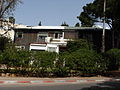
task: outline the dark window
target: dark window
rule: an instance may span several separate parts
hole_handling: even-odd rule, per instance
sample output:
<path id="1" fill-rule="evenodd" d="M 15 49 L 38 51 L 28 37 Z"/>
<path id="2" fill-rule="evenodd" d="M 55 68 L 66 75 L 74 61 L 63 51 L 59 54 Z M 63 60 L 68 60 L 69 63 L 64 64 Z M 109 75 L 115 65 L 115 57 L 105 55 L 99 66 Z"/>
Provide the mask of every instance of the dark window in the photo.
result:
<path id="1" fill-rule="evenodd" d="M 47 33 L 39 33 L 38 36 L 38 41 L 45 42 L 45 40 L 48 35 Z"/>
<path id="2" fill-rule="evenodd" d="M 61 33 L 57 32 L 59 33 L 54 33 L 54 38 L 56 39 L 60 39 L 62 37 L 62 33 Z"/>
<path id="3" fill-rule="evenodd" d="M 19 38 L 23 38 L 23 32 L 17 32 L 17 33 L 16 37 Z"/>
<path id="4" fill-rule="evenodd" d="M 58 38 L 58 33 L 55 33 L 55 38 Z"/>
<path id="5" fill-rule="evenodd" d="M 39 36 L 39 39 L 43 41 L 45 41 L 45 38 L 48 36 Z"/>

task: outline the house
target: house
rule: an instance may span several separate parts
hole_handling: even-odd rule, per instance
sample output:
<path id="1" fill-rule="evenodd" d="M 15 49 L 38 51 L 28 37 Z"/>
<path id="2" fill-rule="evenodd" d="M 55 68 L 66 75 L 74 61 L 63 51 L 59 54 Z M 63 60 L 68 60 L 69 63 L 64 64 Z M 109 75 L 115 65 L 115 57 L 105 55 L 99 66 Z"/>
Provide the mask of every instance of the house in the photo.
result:
<path id="1" fill-rule="evenodd" d="M 67 39 L 64 38 L 64 31 L 63 33 L 64 27 L 60 26 L 33 26 L 35 27 L 27 26 L 17 26 L 19 27 L 15 27 L 15 37 L 14 41 L 16 44 L 18 49 L 19 48 L 24 48 L 28 50 L 35 50 L 46 51 L 57 52 L 58 54 L 59 50 L 59 46 L 62 46 L 60 45 L 65 46 L 67 43 Z"/>
<path id="2" fill-rule="evenodd" d="M 96 46 L 94 47 L 98 50 L 100 50 L 100 49 L 102 45 L 101 43 L 102 39 L 102 30 L 101 28 L 91 27 L 74 27 L 58 26 L 31 26 L 19 25 L 14 28 L 15 33 L 14 40 L 15 44 L 16 42 L 16 47 L 19 48 L 23 48 L 27 50 L 34 50 L 55 52 L 59 53 L 59 50 L 61 46 L 65 46 L 67 45 L 67 41 L 73 40 L 76 39 L 87 39 L 89 43 L 90 42 L 91 42 Z M 111 41 L 110 43 L 111 38 L 108 36 L 110 35 L 110 30 L 107 30 L 106 33 L 109 33 L 109 34 L 106 34 L 106 39 L 110 42 L 106 42 L 106 44 L 109 44 L 109 48 L 107 48 L 108 50 L 111 46 Z"/>

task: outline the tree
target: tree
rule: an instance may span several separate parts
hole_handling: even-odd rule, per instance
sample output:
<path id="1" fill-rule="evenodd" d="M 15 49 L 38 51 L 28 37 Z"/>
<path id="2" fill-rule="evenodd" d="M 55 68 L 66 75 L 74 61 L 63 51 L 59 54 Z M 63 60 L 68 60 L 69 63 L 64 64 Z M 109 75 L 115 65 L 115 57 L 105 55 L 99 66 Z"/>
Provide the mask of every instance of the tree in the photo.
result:
<path id="1" fill-rule="evenodd" d="M 0 28 L 3 28 L 1 29 L 6 30 L 5 33 L 1 34 L 2 35 L 6 34 L 8 31 L 8 30 L 12 28 L 14 23 L 15 23 L 15 19 L 12 17 L 10 17 L 8 16 L 12 16 L 13 14 L 13 12 L 18 4 L 21 3 L 21 0 L 0 0 Z M 7 18 L 9 17 L 10 18 L 8 19 L 10 20 L 5 19 Z M 7 29 L 5 28 L 7 25 Z"/>
<path id="2" fill-rule="evenodd" d="M 60 25 L 62 26 L 70 26 L 65 22 Z"/>
<path id="3" fill-rule="evenodd" d="M 38 25 L 38 26 L 42 26 L 41 20 Z"/>
<path id="4" fill-rule="evenodd" d="M 12 15 L 13 14 L 12 11 L 14 11 L 17 4 L 21 2 L 20 0 L 0 0 L 0 19 L 3 18 L 7 17 L 8 15 Z"/>
<path id="5" fill-rule="evenodd" d="M 93 21 L 87 13 L 83 12 L 82 12 L 80 16 L 77 17 L 81 22 L 82 27 L 89 26 L 89 27 L 93 25 L 95 23 Z"/>
<path id="6" fill-rule="evenodd" d="M 10 23 L 15 24 L 15 18 L 13 17 L 9 17 L 9 21 Z"/>
<path id="7" fill-rule="evenodd" d="M 81 24 L 77 23 L 76 22 L 75 27 L 80 27 L 80 25 Z"/>
<path id="8" fill-rule="evenodd" d="M 120 0 L 107 0 L 106 5 L 105 19 L 107 24 L 109 25 L 112 31 L 112 37 L 113 47 L 119 48 L 120 44 L 120 30 L 119 32 L 120 24 L 119 26 L 120 21 L 120 17 L 119 13 L 120 7 L 119 8 L 120 4 Z M 81 16 L 76 17 L 81 21 L 82 26 L 91 26 L 95 24 L 95 22 L 101 22 L 103 21 L 104 11 L 103 13 L 103 8 L 104 0 L 94 0 L 94 2 L 92 3 L 90 3 L 83 7 L 83 12 L 79 15 Z"/>

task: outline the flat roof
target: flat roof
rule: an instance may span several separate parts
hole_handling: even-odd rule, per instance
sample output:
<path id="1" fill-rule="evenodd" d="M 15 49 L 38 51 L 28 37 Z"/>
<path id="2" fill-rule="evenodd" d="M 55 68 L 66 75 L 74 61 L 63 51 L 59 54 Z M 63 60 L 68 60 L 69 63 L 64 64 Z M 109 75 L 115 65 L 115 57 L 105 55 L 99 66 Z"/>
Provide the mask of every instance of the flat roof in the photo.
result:
<path id="1" fill-rule="evenodd" d="M 83 29 L 81 30 L 86 29 L 100 29 L 102 28 L 90 27 L 65 27 L 66 31 L 68 28 L 68 30 L 72 30 Z"/>
<path id="2" fill-rule="evenodd" d="M 78 27 L 64 26 L 33 26 L 21 25 L 17 25 L 13 28 L 16 29 L 35 29 L 39 30 L 40 29 L 45 30 L 43 29 L 52 30 L 100 30 L 104 28 L 96 27 Z"/>
<path id="3" fill-rule="evenodd" d="M 19 25 L 14 27 L 16 28 L 14 29 L 65 29 L 65 26 L 27 26 L 23 25 Z"/>

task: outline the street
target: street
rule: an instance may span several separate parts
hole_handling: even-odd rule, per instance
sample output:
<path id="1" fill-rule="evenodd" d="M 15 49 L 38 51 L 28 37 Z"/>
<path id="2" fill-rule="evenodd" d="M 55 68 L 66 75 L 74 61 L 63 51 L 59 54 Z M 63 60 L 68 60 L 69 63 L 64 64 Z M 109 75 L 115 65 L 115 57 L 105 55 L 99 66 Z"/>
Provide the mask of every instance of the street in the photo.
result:
<path id="1" fill-rule="evenodd" d="M 87 87 L 93 86 L 96 84 L 68 84 L 54 85 L 53 84 L 51 85 L 52 84 L 47 85 L 49 84 L 45 85 L 32 85 L 28 84 L 30 85 L 26 84 L 27 85 L 23 84 L 25 85 L 6 85 L 0 86 L 0 90 L 81 90 L 82 88 Z"/>
<path id="2" fill-rule="evenodd" d="M 4 84 L 2 85 L 1 83 L 0 87 L 0 90 L 120 90 L 120 86 L 119 88 L 120 82 L 114 81 L 116 82 L 111 81 L 113 82 L 108 82 L 94 83 L 83 83 L 69 84 Z"/>

